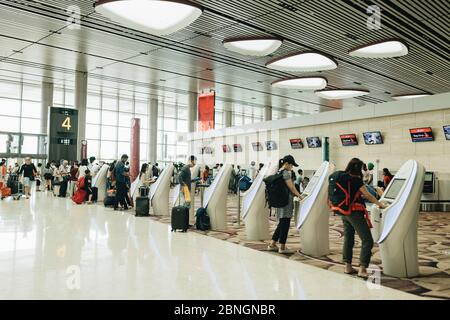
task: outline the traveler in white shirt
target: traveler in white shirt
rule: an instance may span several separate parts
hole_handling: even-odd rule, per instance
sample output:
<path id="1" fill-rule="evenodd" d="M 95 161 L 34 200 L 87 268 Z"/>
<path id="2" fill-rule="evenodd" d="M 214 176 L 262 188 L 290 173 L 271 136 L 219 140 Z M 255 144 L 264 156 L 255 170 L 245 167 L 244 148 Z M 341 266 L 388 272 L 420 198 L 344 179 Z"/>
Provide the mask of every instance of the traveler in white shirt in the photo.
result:
<path id="1" fill-rule="evenodd" d="M 89 160 L 90 164 L 89 162 L 88 168 L 90 171 L 93 178 L 96 176 L 100 169 L 100 167 L 96 162 L 95 163 L 96 159 L 95 157 L 90 157 Z"/>

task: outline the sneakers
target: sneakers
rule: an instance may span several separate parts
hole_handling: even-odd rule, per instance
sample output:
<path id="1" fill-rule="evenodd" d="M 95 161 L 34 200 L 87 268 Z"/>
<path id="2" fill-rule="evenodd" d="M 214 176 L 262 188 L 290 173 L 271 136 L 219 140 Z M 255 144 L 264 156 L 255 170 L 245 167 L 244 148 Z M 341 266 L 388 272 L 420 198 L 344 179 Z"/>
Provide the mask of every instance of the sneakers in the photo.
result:
<path id="1" fill-rule="evenodd" d="M 268 245 L 267 250 L 270 251 L 275 251 L 273 252 L 279 251 L 279 250 L 278 246 L 274 245 Z"/>
<path id="2" fill-rule="evenodd" d="M 286 249 L 283 249 L 279 248 L 278 253 L 283 254 L 287 254 L 292 253 L 292 250 L 291 250 L 286 247 L 284 248 Z"/>

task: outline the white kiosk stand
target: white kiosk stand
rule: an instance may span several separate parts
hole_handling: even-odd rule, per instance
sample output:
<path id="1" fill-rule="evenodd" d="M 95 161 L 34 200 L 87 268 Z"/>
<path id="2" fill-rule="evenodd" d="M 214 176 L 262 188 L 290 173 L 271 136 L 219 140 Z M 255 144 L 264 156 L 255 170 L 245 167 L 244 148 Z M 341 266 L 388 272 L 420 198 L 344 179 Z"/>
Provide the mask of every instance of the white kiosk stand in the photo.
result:
<path id="1" fill-rule="evenodd" d="M 277 166 L 269 170 L 270 164 L 263 167 L 244 197 L 242 207 L 242 217 L 245 222 L 247 240 L 254 241 L 266 240 L 270 239 L 269 224 L 269 209 L 266 205 L 265 190 L 265 185 L 263 181 L 266 175 L 274 174 L 277 170 Z"/>
<path id="2" fill-rule="evenodd" d="M 143 184 L 141 180 L 138 176 L 132 184 L 131 183 L 130 189 L 130 193 L 133 200 L 134 201 L 135 201 L 137 196 L 138 196 L 137 192 L 139 189 Z"/>
<path id="3" fill-rule="evenodd" d="M 380 245 L 380 250 L 384 274 L 396 277 L 413 277 L 419 275 L 418 256 L 418 242 L 417 238 L 418 216 L 421 196 L 423 188 L 425 173 L 424 167 L 415 160 L 410 160 L 402 166 L 393 179 L 380 200 L 381 201 L 389 204 L 388 208 L 380 210 L 377 206 L 372 209 L 372 215 L 381 215 L 381 225 L 374 224 L 375 228 L 380 228 L 381 232 L 378 241 Z"/>
<path id="4" fill-rule="evenodd" d="M 98 201 L 104 201 L 106 194 L 106 188 L 107 176 L 109 168 L 109 165 L 105 164 L 104 164 L 97 174 L 93 179 L 92 183 L 92 187 L 96 187 L 98 190 Z"/>
<path id="5" fill-rule="evenodd" d="M 223 230 L 227 228 L 227 196 L 229 183 L 231 175 L 232 165 L 227 164 L 219 171 L 213 182 L 210 187 L 206 188 L 204 194 L 203 207 L 206 208 L 207 212 L 210 217 L 211 225 L 212 230 Z"/>
<path id="6" fill-rule="evenodd" d="M 174 164 L 169 164 L 161 173 L 155 183 L 151 185 L 149 194 L 149 198 L 152 206 L 154 215 L 169 215 L 169 201 L 170 185 L 170 181 L 174 171 Z"/>
<path id="7" fill-rule="evenodd" d="M 336 167 L 325 160 L 316 172 L 307 186 L 303 193 L 306 197 L 300 203 L 298 210 L 298 216 L 297 227 L 300 231 L 301 251 L 307 255 L 319 257 L 329 253 L 329 225 L 330 211 L 327 204 L 328 192 L 328 178 Z"/>

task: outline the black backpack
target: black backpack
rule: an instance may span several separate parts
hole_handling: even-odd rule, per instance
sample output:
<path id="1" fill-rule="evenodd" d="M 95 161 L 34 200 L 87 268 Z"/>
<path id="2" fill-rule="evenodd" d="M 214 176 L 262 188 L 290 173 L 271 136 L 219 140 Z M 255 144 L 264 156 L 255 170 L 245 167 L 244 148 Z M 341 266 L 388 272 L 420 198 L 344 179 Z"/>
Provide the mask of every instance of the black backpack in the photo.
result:
<path id="1" fill-rule="evenodd" d="M 347 173 L 343 171 L 337 171 L 329 176 L 328 199 L 329 205 L 331 209 L 336 213 L 340 213 L 348 216 L 351 212 L 351 207 L 354 201 L 351 198 L 352 191 L 351 188 L 351 181 L 352 177 Z M 356 195 L 353 197 L 356 198 Z"/>
<path id="2" fill-rule="evenodd" d="M 285 181 L 283 175 L 284 170 L 280 170 L 276 174 L 269 176 L 264 179 L 266 186 L 266 202 L 270 208 L 282 208 L 288 205 L 289 201 L 289 191 Z"/>
<path id="3" fill-rule="evenodd" d="M 199 230 L 206 231 L 211 229 L 210 217 L 209 216 L 205 208 L 199 208 L 196 213 L 196 229 Z"/>

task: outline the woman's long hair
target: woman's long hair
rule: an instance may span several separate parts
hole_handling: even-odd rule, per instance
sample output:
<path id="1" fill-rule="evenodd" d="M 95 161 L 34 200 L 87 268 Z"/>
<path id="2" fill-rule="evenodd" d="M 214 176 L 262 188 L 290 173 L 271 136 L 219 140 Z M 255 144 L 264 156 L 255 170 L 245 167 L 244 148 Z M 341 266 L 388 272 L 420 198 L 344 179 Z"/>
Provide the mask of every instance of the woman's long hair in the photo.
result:
<path id="1" fill-rule="evenodd" d="M 351 175 L 360 177 L 361 179 L 362 177 L 362 170 L 364 163 L 364 162 L 357 158 L 353 158 L 348 164 L 345 170 L 345 172 Z"/>
<path id="2" fill-rule="evenodd" d="M 146 163 L 142 164 L 142 165 L 139 177 L 139 178 L 143 177 L 141 176 L 146 173 L 148 168 L 148 164 Z"/>
<path id="3" fill-rule="evenodd" d="M 383 170 L 384 175 L 387 176 L 391 177 L 394 176 L 390 173 L 389 169 L 385 168 Z"/>

